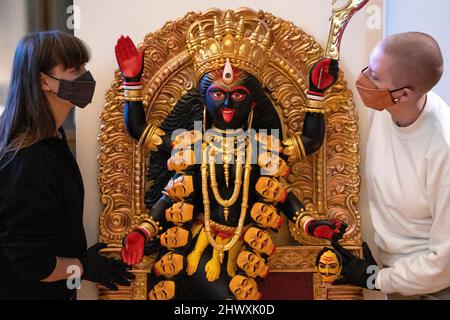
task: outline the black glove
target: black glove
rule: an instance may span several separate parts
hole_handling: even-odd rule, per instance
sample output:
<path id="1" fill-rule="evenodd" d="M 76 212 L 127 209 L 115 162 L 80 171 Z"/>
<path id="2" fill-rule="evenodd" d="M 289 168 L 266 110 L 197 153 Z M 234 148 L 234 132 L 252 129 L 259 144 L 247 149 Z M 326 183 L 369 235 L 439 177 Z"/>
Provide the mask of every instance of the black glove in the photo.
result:
<path id="1" fill-rule="evenodd" d="M 364 260 L 360 259 L 347 250 L 337 243 L 333 243 L 333 247 L 341 254 L 342 258 L 342 277 L 334 282 L 333 285 L 342 285 L 347 284 L 369 289 L 375 289 L 369 287 L 368 281 L 369 277 L 373 276 L 375 270 L 379 270 L 376 262 L 367 244 L 363 242 L 363 250 Z M 370 267 L 375 268 L 372 272 Z"/>
<path id="2" fill-rule="evenodd" d="M 106 287 L 111 290 L 116 291 L 118 290 L 117 285 L 126 286 L 131 286 L 130 280 L 134 279 L 135 277 L 131 272 L 126 271 L 127 267 L 122 261 L 101 255 L 99 251 L 107 247 L 107 245 L 103 243 L 99 243 L 88 249 L 88 251 L 79 259 L 83 267 L 83 272 L 82 279 L 95 282 Z"/>
<path id="3" fill-rule="evenodd" d="M 333 85 L 338 80 L 339 74 L 339 62 L 336 60 L 328 58 L 324 58 L 315 64 L 311 69 L 310 74 L 309 81 L 310 85 L 308 93 L 310 94 L 322 96 L 324 92 Z"/>

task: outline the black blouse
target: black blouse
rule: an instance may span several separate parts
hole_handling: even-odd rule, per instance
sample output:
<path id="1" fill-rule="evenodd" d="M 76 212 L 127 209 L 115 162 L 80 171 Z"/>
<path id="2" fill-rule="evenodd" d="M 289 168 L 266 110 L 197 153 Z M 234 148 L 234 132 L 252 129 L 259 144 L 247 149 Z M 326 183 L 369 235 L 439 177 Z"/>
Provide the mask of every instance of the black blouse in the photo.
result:
<path id="1" fill-rule="evenodd" d="M 82 217 L 83 213 L 84 191 L 82 179 L 78 166 L 68 147 L 64 131 L 60 130 L 64 138 L 47 139 L 20 151 L 8 165 L 0 170 L 0 299 L 72 299 L 75 291 L 67 289 L 66 281 L 50 283 L 41 282 L 53 273 L 56 265 L 56 257 L 79 258 L 85 253 L 87 246 Z"/>

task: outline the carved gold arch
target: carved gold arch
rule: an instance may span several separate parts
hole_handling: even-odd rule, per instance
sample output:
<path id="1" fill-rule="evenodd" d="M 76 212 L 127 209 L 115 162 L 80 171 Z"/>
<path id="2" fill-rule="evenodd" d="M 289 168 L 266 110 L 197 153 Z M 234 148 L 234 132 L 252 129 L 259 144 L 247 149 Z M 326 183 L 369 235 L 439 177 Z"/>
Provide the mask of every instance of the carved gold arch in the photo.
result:
<path id="1" fill-rule="evenodd" d="M 359 213 L 356 209 L 360 185 L 359 168 L 360 159 L 359 152 L 358 118 L 352 95 L 341 73 L 337 83 L 327 95 L 325 105 L 328 110 L 326 140 L 322 150 L 309 159 L 294 164 L 287 181 L 290 191 L 294 192 L 306 205 L 308 209 L 330 218 L 340 218 L 350 225 L 343 243 L 346 247 L 359 251 L 361 242 Z M 151 187 L 146 180 L 147 156 L 127 134 L 123 119 L 124 106 L 123 85 L 120 73 L 116 70 L 115 79 L 106 95 L 106 103 L 101 118 L 101 133 L 99 137 L 101 152 L 98 158 L 100 168 L 99 181 L 101 192 L 101 201 L 105 207 L 100 217 L 100 240 L 109 244 L 107 251 L 116 256 L 120 250 L 122 238 L 146 213 L 143 199 L 146 189 Z M 282 122 L 284 135 L 288 136 L 302 131 L 309 68 L 323 55 L 323 49 L 313 38 L 291 23 L 266 12 L 241 8 L 234 11 L 237 17 L 243 16 L 247 20 L 255 21 L 262 20 L 271 28 L 275 41 L 270 62 L 263 75 L 262 83 L 275 106 Z M 192 12 L 175 21 L 166 23 L 161 29 L 147 35 L 141 45 L 146 49 L 143 80 L 144 86 L 144 104 L 148 119 L 161 124 L 175 106 L 178 100 L 195 86 L 195 76 L 191 59 L 185 46 L 186 32 L 193 23 L 200 20 L 211 20 L 216 16 L 222 17 L 225 12 L 218 9 L 212 9 L 202 13 Z M 315 256 L 327 242 L 305 236 L 291 223 L 289 229 L 293 238 L 303 246 L 281 248 L 270 263 L 275 271 L 283 270 L 286 261 L 295 257 L 299 272 L 311 272 Z M 146 299 L 146 274 L 152 263 L 152 257 L 148 257 L 134 270 L 138 276 L 132 291 L 113 294 L 103 290 L 102 298 L 123 298 Z M 325 290 L 315 279 L 316 298 L 322 298 Z"/>

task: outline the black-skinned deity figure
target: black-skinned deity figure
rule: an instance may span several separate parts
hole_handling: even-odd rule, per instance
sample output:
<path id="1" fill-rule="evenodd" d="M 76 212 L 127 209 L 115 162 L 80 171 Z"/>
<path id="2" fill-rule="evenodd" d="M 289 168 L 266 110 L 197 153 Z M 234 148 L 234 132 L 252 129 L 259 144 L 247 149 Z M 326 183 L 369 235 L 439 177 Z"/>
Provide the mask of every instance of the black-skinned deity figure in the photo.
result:
<path id="1" fill-rule="evenodd" d="M 323 108 L 324 92 L 334 84 L 338 77 L 338 61 L 330 59 L 322 59 L 311 69 L 308 96 L 309 111 L 305 116 L 303 131 L 291 137 L 283 137 L 280 120 L 275 108 L 261 84 L 264 67 L 268 62 L 272 39 L 270 30 L 261 22 L 255 26 L 243 20 L 234 21 L 228 13 L 221 22 L 217 18 L 211 31 L 199 23 L 193 24 L 187 35 L 187 45 L 198 81 L 197 86 L 183 97 L 160 126 L 148 123 L 142 101 L 143 50 L 138 51 L 131 39 L 122 37 L 116 47 L 116 55 L 124 79 L 125 99 L 125 121 L 128 132 L 135 140 L 149 149 L 148 180 L 153 182 L 144 199 L 149 215 L 123 240 L 122 259 L 131 266 L 140 262 L 145 254 L 158 252 L 158 259 L 150 276 L 151 286 L 150 299 L 159 300 L 182 299 L 221 299 L 256 300 L 261 298 L 260 284 L 269 273 L 268 259 L 276 249 L 271 233 L 280 229 L 284 220 L 295 221 L 302 231 L 314 237 L 336 241 L 342 238 L 347 226 L 340 220 L 321 220 L 308 211 L 295 195 L 287 191 L 284 179 L 290 172 L 288 163 L 313 154 L 321 148 L 325 134 L 325 122 Z"/>

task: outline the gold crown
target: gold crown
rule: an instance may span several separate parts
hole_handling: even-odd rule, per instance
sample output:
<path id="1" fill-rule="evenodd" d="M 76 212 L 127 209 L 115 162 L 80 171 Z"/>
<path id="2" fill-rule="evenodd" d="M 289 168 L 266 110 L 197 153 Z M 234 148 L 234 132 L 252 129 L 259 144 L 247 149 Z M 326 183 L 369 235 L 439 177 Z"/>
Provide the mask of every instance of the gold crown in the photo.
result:
<path id="1" fill-rule="evenodd" d="M 229 59 L 232 66 L 248 72 L 261 79 L 263 70 L 268 61 L 268 57 L 273 41 L 270 29 L 262 20 L 249 19 L 247 20 L 243 17 L 238 17 L 234 11 L 228 10 L 222 18 L 214 14 L 214 20 L 210 19 L 198 22 L 191 26 L 187 38 L 187 44 L 189 52 L 193 59 L 195 72 L 198 80 L 204 75 L 209 72 L 223 68 Z"/>

